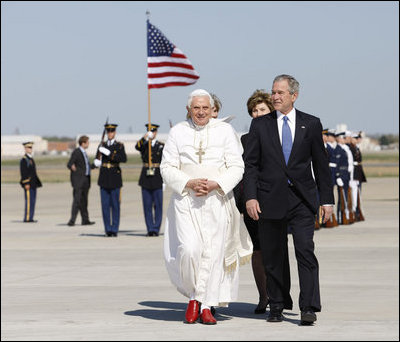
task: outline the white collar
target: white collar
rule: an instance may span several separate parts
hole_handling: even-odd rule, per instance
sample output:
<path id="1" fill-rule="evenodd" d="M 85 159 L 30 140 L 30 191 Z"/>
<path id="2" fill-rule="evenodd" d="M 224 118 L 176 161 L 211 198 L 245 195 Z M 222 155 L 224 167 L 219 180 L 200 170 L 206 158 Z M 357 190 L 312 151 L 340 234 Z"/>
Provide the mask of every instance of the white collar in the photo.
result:
<path id="1" fill-rule="evenodd" d="M 294 107 L 293 107 L 291 111 L 286 115 L 288 118 L 289 122 L 292 122 L 292 124 L 295 120 L 296 111 Z M 277 119 L 279 120 L 283 120 L 284 114 L 277 110 Z"/>
<path id="2" fill-rule="evenodd" d="M 110 146 L 114 144 L 115 140 L 115 139 L 110 140 L 112 141 L 108 140 L 107 141 L 107 146 Z M 110 141 L 110 145 L 109 143 Z"/>
<path id="3" fill-rule="evenodd" d="M 202 126 L 198 125 L 195 123 L 194 122 L 191 118 L 188 119 L 189 121 L 193 126 L 196 130 L 201 130 L 205 128 L 212 120 L 216 120 L 212 118 L 210 118 L 210 119 L 207 124 L 206 124 Z"/>

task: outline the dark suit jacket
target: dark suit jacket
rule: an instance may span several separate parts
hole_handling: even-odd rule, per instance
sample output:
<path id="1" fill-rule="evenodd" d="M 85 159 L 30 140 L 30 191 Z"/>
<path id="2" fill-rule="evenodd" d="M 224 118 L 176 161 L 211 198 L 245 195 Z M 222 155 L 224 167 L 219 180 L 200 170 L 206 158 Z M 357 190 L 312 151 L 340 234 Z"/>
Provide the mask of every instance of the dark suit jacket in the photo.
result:
<path id="1" fill-rule="evenodd" d="M 286 166 L 279 136 L 276 111 L 252 120 L 244 154 L 245 167 L 244 184 L 245 200 L 255 199 L 259 201 L 261 212 L 260 217 L 268 219 L 281 219 L 287 214 L 289 189 L 288 183 L 289 179 L 304 202 L 315 214 L 320 204 L 333 204 L 334 200 L 327 154 L 322 139 L 322 126 L 319 118 L 296 110 L 296 122 L 295 135 L 289 160 Z M 315 180 L 312 175 L 311 167 L 313 168 Z"/>
<path id="2" fill-rule="evenodd" d="M 69 162 L 68 162 L 67 166 L 71 171 L 70 176 L 71 183 L 74 188 L 80 188 L 85 187 L 90 188 L 90 176 L 88 177 L 85 175 L 86 169 L 85 159 L 83 154 L 79 147 L 72 152 Z M 76 171 L 72 171 L 71 167 L 74 163 L 76 167 Z M 88 159 L 89 165 L 92 169 L 90 162 Z"/>

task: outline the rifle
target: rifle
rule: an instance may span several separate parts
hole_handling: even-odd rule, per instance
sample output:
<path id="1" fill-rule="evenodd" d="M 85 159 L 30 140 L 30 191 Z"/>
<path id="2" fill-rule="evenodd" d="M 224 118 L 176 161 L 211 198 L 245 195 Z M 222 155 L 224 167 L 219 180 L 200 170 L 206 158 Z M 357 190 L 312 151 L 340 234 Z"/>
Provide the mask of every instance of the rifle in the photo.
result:
<path id="1" fill-rule="evenodd" d="M 332 214 L 329 220 L 325 223 L 325 227 L 328 228 L 332 228 L 338 226 L 338 225 L 335 214 L 336 213 L 332 213 Z"/>
<path id="2" fill-rule="evenodd" d="M 345 205 L 344 188 L 339 186 L 338 185 L 339 193 L 340 208 L 341 214 L 340 212 L 341 218 L 341 223 L 344 225 L 348 225 L 349 223 L 345 211 Z"/>
<path id="3" fill-rule="evenodd" d="M 360 197 L 360 191 L 358 187 L 357 192 L 357 204 L 356 215 L 356 219 L 357 217 L 359 222 L 360 221 L 364 221 L 365 219 L 363 214 L 361 210 Z M 358 218 L 357 216 L 357 211 L 358 213 Z"/>
<path id="4" fill-rule="evenodd" d="M 347 206 L 349 213 L 349 223 L 354 223 L 355 221 L 355 217 L 352 204 L 352 191 L 351 187 L 348 188 L 347 199 Z"/>
<path id="5" fill-rule="evenodd" d="M 99 149 L 101 146 L 103 142 L 106 131 L 106 127 L 108 123 L 108 116 L 103 130 L 103 131 L 101 139 L 97 149 L 96 159 L 99 159 L 100 161 L 101 153 L 99 150 Z"/>

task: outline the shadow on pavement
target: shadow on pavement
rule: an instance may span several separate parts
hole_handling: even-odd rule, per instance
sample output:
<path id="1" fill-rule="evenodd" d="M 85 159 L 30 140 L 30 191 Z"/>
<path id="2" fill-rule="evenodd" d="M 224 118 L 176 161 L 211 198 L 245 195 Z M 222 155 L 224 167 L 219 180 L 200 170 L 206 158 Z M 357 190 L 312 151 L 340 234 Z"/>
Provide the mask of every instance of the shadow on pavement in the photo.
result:
<path id="1" fill-rule="evenodd" d="M 152 309 L 144 309 L 129 311 L 127 311 L 123 314 L 133 316 L 139 316 L 147 319 L 169 321 L 184 321 L 185 312 L 187 305 L 186 303 L 167 302 L 155 301 L 146 301 L 144 302 L 139 302 L 140 305 L 154 308 Z M 234 317 L 256 319 L 266 320 L 268 313 L 264 314 L 254 314 L 254 309 L 256 305 L 254 304 L 240 302 L 238 303 L 232 303 L 227 307 L 217 307 L 215 317 L 219 321 L 231 320 Z M 284 320 L 294 324 L 300 325 L 300 320 L 298 319 L 288 318 L 288 316 L 299 316 L 297 314 L 284 311 Z"/>

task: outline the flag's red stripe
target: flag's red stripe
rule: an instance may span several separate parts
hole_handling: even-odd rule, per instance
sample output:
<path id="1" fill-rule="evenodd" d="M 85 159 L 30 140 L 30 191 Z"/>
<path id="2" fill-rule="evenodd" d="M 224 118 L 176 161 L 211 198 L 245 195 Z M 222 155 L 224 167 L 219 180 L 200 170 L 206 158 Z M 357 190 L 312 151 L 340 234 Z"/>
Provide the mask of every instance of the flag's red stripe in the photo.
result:
<path id="1" fill-rule="evenodd" d="M 180 58 L 186 58 L 184 59 L 188 58 L 183 54 L 173 53 L 169 56 L 171 57 Z"/>
<path id="2" fill-rule="evenodd" d="M 179 63 L 169 62 L 160 62 L 158 63 L 148 63 L 148 67 L 162 67 L 164 66 L 179 67 L 194 70 L 193 66 L 191 65 Z"/>
<path id="3" fill-rule="evenodd" d="M 171 76 L 182 77 L 190 78 L 194 79 L 198 79 L 199 77 L 200 76 L 185 73 L 173 72 L 166 72 L 162 73 L 156 73 L 148 74 L 148 78 L 159 78 Z"/>
<path id="4" fill-rule="evenodd" d="M 148 89 L 155 88 L 160 88 L 172 86 L 185 86 L 193 84 L 194 82 L 193 83 L 177 82 L 166 82 L 168 83 L 156 84 L 150 84 L 148 85 Z"/>

